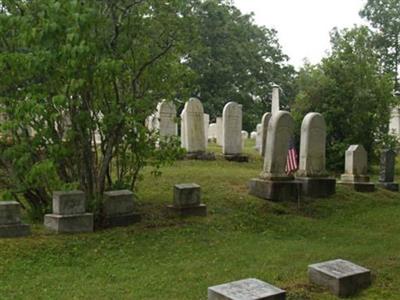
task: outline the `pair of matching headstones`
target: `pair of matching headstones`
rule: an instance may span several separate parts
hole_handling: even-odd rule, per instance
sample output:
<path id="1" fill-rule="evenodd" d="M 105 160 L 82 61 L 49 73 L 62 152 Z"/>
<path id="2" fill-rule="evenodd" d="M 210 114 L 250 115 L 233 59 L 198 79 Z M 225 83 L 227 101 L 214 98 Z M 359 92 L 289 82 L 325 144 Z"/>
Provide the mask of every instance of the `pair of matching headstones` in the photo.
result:
<path id="1" fill-rule="evenodd" d="M 289 112 L 284 111 L 280 111 L 272 115 L 266 114 L 263 119 L 263 128 L 267 128 L 265 136 L 262 143 L 265 144 L 263 171 L 258 178 L 250 180 L 250 193 L 258 197 L 275 201 L 290 200 L 298 199 L 300 188 L 303 194 L 313 197 L 323 197 L 331 195 L 335 192 L 335 179 L 328 177 L 325 167 L 326 161 L 325 150 L 326 152 L 326 126 L 325 121 L 322 115 L 318 113 L 309 113 L 303 120 L 301 128 L 300 159 L 297 181 L 294 181 L 294 176 L 286 172 L 287 157 L 289 144 L 293 138 L 294 128 L 294 121 Z"/>

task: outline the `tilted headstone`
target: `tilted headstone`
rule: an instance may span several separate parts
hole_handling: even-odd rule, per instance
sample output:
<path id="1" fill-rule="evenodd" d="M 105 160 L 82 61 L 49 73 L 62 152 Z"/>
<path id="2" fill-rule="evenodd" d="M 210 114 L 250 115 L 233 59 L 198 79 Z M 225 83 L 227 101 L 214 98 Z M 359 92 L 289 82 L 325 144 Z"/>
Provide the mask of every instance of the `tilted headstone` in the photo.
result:
<path id="1" fill-rule="evenodd" d="M 272 100 L 271 113 L 273 114 L 277 113 L 280 109 L 279 96 L 279 86 L 277 85 L 273 85 L 272 90 Z"/>
<path id="2" fill-rule="evenodd" d="M 251 278 L 219 285 L 208 288 L 208 300 L 282 300 L 286 299 L 286 293 L 285 291 L 270 284 L 257 279 Z"/>
<path id="3" fill-rule="evenodd" d="M 371 272 L 367 269 L 345 260 L 339 259 L 311 265 L 308 268 L 309 279 L 311 283 L 325 287 L 329 289 L 331 293 L 339 297 L 349 297 L 366 288 L 370 286 L 371 282 Z"/>
<path id="4" fill-rule="evenodd" d="M 208 145 L 208 136 L 209 132 L 208 134 L 209 129 L 210 115 L 208 114 L 204 114 L 204 124 L 205 140 L 205 146 L 207 149 Z"/>
<path id="5" fill-rule="evenodd" d="M 44 224 L 47 228 L 55 231 L 59 233 L 68 233 L 89 232 L 93 232 L 93 213 L 85 213 L 85 203 L 86 201 L 84 192 L 80 191 L 72 191 L 68 192 L 53 192 L 53 214 L 46 214 L 44 218 Z"/>
<path id="6" fill-rule="evenodd" d="M 357 191 L 362 192 L 371 192 L 375 190 L 375 185 L 369 182 L 369 177 L 367 174 L 368 167 L 367 162 L 367 153 L 365 149 L 362 145 L 351 145 L 347 150 L 345 154 L 345 173 L 341 175 L 341 179 L 340 183 L 348 185 L 352 187 Z"/>
<path id="7" fill-rule="evenodd" d="M 266 153 L 265 152 L 263 171 L 259 178 L 252 179 L 249 184 L 251 194 L 261 198 L 274 201 L 291 200 L 297 200 L 298 194 L 299 184 L 293 180 L 293 176 L 285 172 L 289 143 L 293 137 L 294 125 L 294 121 L 289 112 L 284 111 L 280 111 L 275 114 L 273 114 L 268 126 L 268 131 Z"/>
<path id="8" fill-rule="evenodd" d="M 311 197 L 326 197 L 335 193 L 336 181 L 334 178 L 329 178 L 326 171 L 326 124 L 322 115 L 318 113 L 308 113 L 303 120 L 301 128 L 300 156 L 299 169 L 297 173 L 297 180 L 301 181 L 302 185 L 302 194 Z"/>
<path id="9" fill-rule="evenodd" d="M 173 205 L 169 205 L 168 208 L 171 211 L 181 216 L 207 216 L 207 209 L 206 205 L 201 203 L 201 187 L 194 183 L 187 183 L 185 184 L 178 184 L 174 186 L 174 194 Z"/>
<path id="10" fill-rule="evenodd" d="M 216 134 L 217 144 L 221 146 L 223 145 L 223 122 L 222 117 L 217 117 L 216 120 Z"/>
<path id="11" fill-rule="evenodd" d="M 104 219 L 103 225 L 106 227 L 125 226 L 138 222 L 141 218 L 139 213 L 135 212 L 134 203 L 134 196 L 132 192 L 128 190 L 118 190 L 116 191 L 108 191 L 104 193 L 103 199 L 102 212 Z"/>
<path id="12" fill-rule="evenodd" d="M 393 191 L 399 191 L 399 186 L 398 184 L 394 182 L 395 172 L 395 166 L 397 153 L 393 150 L 388 149 L 382 151 L 380 159 L 380 173 L 379 180 L 380 186 L 386 189 Z"/>
<path id="13" fill-rule="evenodd" d="M 155 117 L 158 121 L 156 127 L 159 131 L 160 136 L 165 138 L 175 136 L 177 136 L 178 130 L 176 120 L 176 114 L 177 114 L 175 105 L 169 101 L 163 100 L 162 102 L 158 103 L 156 112 Z"/>
<path id="14" fill-rule="evenodd" d="M 223 153 L 226 155 L 236 155 L 242 153 L 242 143 L 241 139 L 242 123 L 242 106 L 234 102 L 230 102 L 225 105 L 223 112 Z"/>
<path id="15" fill-rule="evenodd" d="M 202 152 L 206 152 L 205 144 L 204 121 L 204 115 L 203 106 L 199 99 L 192 98 L 185 104 L 184 113 L 184 119 L 183 117 L 186 142 L 185 147 L 188 153 Z"/>
<path id="16" fill-rule="evenodd" d="M 265 155 L 266 145 L 268 130 L 268 125 L 272 115 L 271 113 L 265 113 L 262 118 L 261 123 L 261 142 L 260 153 L 263 158 Z"/>
<path id="17" fill-rule="evenodd" d="M 20 215 L 20 209 L 21 205 L 15 201 L 0 201 L 0 238 L 4 238 L 19 237 L 30 235 L 31 231 L 30 230 L 30 226 L 21 222 Z"/>

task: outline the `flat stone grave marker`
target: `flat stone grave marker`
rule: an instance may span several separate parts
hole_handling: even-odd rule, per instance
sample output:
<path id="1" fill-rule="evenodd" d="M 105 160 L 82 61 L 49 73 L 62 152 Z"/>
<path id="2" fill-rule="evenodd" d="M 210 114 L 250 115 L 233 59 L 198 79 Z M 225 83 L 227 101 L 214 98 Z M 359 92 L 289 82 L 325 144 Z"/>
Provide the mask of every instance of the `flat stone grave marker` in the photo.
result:
<path id="1" fill-rule="evenodd" d="M 208 300 L 282 300 L 286 299 L 286 292 L 270 284 L 257 279 L 250 278 L 238 281 L 228 283 L 211 287 L 208 288 Z"/>
<path id="2" fill-rule="evenodd" d="M 44 223 L 45 227 L 58 233 L 70 233 L 89 232 L 93 232 L 94 226 L 93 213 L 85 213 L 86 201 L 84 192 L 80 191 L 69 191 L 65 192 L 53 192 L 53 214 L 46 214 L 44 218 Z"/>
<path id="3" fill-rule="evenodd" d="M 0 201 L 0 238 L 4 238 L 19 237 L 30 235 L 31 231 L 30 230 L 30 226 L 21 222 L 20 217 L 20 204 L 15 201 Z"/>
<path id="4" fill-rule="evenodd" d="M 104 226 L 107 227 L 123 226 L 127 226 L 140 221 L 141 219 L 140 214 L 135 212 L 134 205 L 134 196 L 132 191 L 126 190 L 117 190 L 115 191 L 109 191 L 104 193 L 103 211 L 104 219 Z"/>
<path id="5" fill-rule="evenodd" d="M 198 184 L 192 183 L 185 183 L 183 184 L 176 184 L 174 187 L 174 194 L 173 205 L 169 205 L 167 208 L 181 216 L 207 216 L 207 209 L 206 205 L 201 203 L 201 188 Z"/>
<path id="6" fill-rule="evenodd" d="M 346 260 L 338 259 L 334 260 L 310 265 L 308 269 L 309 278 L 312 283 L 326 287 L 335 295 L 339 297 L 347 297 L 355 294 L 362 289 L 367 288 L 371 283 L 371 271 Z"/>

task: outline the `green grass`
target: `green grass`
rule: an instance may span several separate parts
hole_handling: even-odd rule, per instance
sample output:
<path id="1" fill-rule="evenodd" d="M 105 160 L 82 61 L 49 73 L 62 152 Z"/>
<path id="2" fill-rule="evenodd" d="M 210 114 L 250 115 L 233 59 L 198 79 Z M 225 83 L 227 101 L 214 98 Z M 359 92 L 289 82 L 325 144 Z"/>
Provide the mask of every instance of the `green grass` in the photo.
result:
<path id="1" fill-rule="evenodd" d="M 138 208 L 143 214 L 143 222 L 130 227 L 105 230 L 89 234 L 58 235 L 47 232 L 41 225 L 34 225 L 32 237 L 17 239 L 0 239 L 0 299 L 206 299 L 207 287 L 213 285 L 250 277 L 255 277 L 288 290 L 288 299 L 336 299 L 323 289 L 308 284 L 306 265 L 335 258 L 347 259 L 372 269 L 374 278 L 372 286 L 353 299 L 400 299 L 400 195 L 382 190 L 369 194 L 354 193 L 345 187 L 338 186 L 336 196 L 322 200 L 304 200 L 299 208 L 296 203 L 272 203 L 255 198 L 247 194 L 246 182 L 260 173 L 262 162 L 252 150 L 252 144 L 247 144 L 246 151 L 252 155 L 249 164 L 230 163 L 220 159 L 213 162 L 181 161 L 163 170 L 163 176 L 155 178 L 147 172 L 139 187 Z M 202 196 L 209 209 L 209 217 L 184 219 L 169 217 L 164 206 L 172 201 L 172 188 L 175 183 L 196 182 L 202 186 Z M 212 144 L 209 148 L 218 153 L 220 149 Z"/>

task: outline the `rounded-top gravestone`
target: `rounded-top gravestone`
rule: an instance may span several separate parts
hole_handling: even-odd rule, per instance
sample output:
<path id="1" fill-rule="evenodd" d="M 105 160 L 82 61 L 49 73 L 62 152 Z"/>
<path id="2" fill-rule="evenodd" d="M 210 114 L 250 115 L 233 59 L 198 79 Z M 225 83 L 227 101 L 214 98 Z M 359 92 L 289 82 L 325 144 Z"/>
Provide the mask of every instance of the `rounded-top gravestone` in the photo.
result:
<path id="1" fill-rule="evenodd" d="M 223 112 L 223 153 L 226 155 L 231 155 L 240 154 L 242 150 L 242 141 L 241 137 L 242 125 L 242 106 L 235 102 L 230 102 L 225 105 Z"/>
<path id="2" fill-rule="evenodd" d="M 183 120 L 184 126 L 184 138 L 186 149 L 189 153 L 202 152 L 206 151 L 205 145 L 204 118 L 204 112 L 202 103 L 197 98 L 192 98 L 185 104 Z"/>

